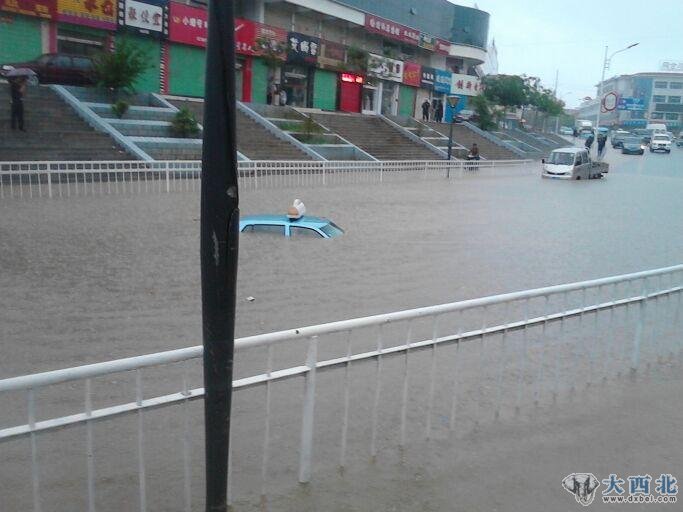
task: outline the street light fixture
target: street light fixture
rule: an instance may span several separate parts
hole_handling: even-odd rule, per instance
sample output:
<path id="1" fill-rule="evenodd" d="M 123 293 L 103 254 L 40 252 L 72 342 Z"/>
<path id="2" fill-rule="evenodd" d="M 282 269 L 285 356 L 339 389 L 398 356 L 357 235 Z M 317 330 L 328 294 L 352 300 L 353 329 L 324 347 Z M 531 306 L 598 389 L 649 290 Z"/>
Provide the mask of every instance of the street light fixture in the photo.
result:
<path id="1" fill-rule="evenodd" d="M 599 84 L 598 95 L 598 106 L 596 122 L 596 136 L 600 126 L 600 117 L 602 106 L 603 84 L 605 77 L 605 71 L 609 68 L 611 60 L 616 54 L 623 52 L 632 48 L 640 44 L 637 42 L 615 52 L 608 57 L 608 46 L 605 46 L 605 54 L 603 64 L 601 80 Z"/>

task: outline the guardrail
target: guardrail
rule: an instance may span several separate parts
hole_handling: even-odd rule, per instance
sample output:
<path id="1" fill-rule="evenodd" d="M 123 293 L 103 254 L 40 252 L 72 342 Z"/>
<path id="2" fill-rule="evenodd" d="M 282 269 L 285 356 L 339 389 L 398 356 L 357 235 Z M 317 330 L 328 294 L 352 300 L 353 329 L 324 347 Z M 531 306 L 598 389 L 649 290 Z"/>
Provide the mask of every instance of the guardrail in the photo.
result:
<path id="1" fill-rule="evenodd" d="M 246 465 L 255 460 L 250 474 L 259 474 L 261 499 L 266 500 L 272 455 L 298 457 L 298 482 L 310 482 L 315 459 L 314 437 L 320 437 L 327 454 L 318 464 L 331 466 L 329 452 L 337 453 L 336 465 L 342 469 L 349 464 L 350 444 L 359 438 L 349 436 L 353 408 L 364 402 L 361 446 L 366 444 L 370 460 L 374 460 L 388 431 L 394 431 L 399 449 L 407 444 L 416 420 L 420 439 L 453 432 L 465 417 L 478 424 L 488 420 L 503 420 L 531 404 L 551 405 L 584 389 L 626 372 L 637 372 L 642 365 L 671 360 L 682 353 L 681 297 L 683 289 L 683 264 L 648 271 L 510 293 L 251 336 L 236 340 L 237 356 L 250 351 L 252 367 L 232 383 L 236 393 L 257 388 L 264 390 L 261 409 L 251 394 L 248 410 L 234 415 L 233 422 L 250 422 L 230 447 L 250 446 L 261 453 L 235 462 Z M 136 414 L 137 475 L 124 475 L 136 483 L 140 511 L 147 509 L 148 474 L 154 473 L 158 484 L 171 464 L 156 452 L 152 468 L 145 454 L 145 417 L 154 410 L 178 406 L 171 413 L 179 419 L 173 424 L 182 425 L 181 444 L 183 471 L 182 499 L 188 512 L 192 507 L 191 480 L 194 471 L 189 446 L 191 436 L 187 403 L 203 398 L 204 389 L 189 384 L 186 362 L 201 359 L 202 346 L 187 348 L 0 380 L 0 399 L 11 393 L 23 393 L 27 407 L 21 424 L 0 425 L 0 454 L 7 442 L 28 438 L 24 453 L 32 474 L 29 482 L 12 490 L 15 496 L 30 496 L 35 510 L 41 510 L 42 494 L 39 444 L 46 448 L 56 432 L 69 427 L 84 426 L 82 448 L 59 453 L 61 467 L 85 466 L 85 491 L 89 511 L 94 511 L 98 485 L 107 486 L 94 474 L 93 425 Z M 95 380 L 133 374 L 136 399 L 95 408 L 93 390 Z M 40 419 L 35 397 L 49 388 L 66 384 L 56 393 L 63 405 L 63 390 L 76 390 L 83 399 L 74 409 Z M 279 427 L 280 436 L 272 436 L 275 385 L 301 378 L 304 386 L 300 399 L 287 394 L 286 412 L 294 423 Z M 143 394 L 144 373 L 160 366 L 168 369 L 170 389 L 150 397 Z M 283 430 L 299 429 L 298 451 L 277 444 Z M 4 423 L 25 411 L 18 399 L 3 409 Z M 322 391 L 333 387 L 338 400 L 319 402 Z M 109 429 L 106 441 L 117 454 L 116 430 Z M 338 372 L 335 379 L 324 379 L 325 372 Z M 128 496 L 134 489 L 116 488 Z M 177 378 L 171 371 L 181 363 Z M 280 467 L 278 474 L 293 474 Z M 288 362 L 278 363 L 276 353 Z M 297 351 L 306 352 L 298 362 Z M 362 389 L 354 395 L 354 384 Z"/>
<path id="2" fill-rule="evenodd" d="M 0 198 L 10 197 L 67 197 L 79 195 L 100 195 L 124 193 L 167 192 L 198 189 L 198 182 L 201 177 L 201 161 L 95 161 L 65 162 L 36 161 L 32 162 L 0 162 Z M 399 178 L 425 178 L 462 177 L 475 171 L 479 174 L 502 175 L 509 172 L 530 174 L 534 172 L 531 160 L 483 160 L 475 162 L 456 160 L 434 160 L 426 161 L 238 161 L 239 183 L 242 190 L 254 190 L 259 188 L 321 186 L 360 183 L 379 183 Z"/>

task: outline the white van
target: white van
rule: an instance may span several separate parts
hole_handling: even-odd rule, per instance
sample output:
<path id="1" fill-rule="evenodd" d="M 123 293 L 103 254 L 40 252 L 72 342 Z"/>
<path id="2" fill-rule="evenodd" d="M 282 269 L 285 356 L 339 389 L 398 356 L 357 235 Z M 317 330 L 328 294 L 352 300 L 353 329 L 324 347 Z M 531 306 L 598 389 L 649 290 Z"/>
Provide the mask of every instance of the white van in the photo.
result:
<path id="1" fill-rule="evenodd" d="M 646 127 L 647 130 L 650 130 L 653 135 L 658 133 L 665 134 L 667 133 L 667 128 L 665 124 L 659 123 L 649 123 Z"/>
<path id="2" fill-rule="evenodd" d="M 601 176 L 599 169 L 593 169 L 592 162 L 587 150 L 583 148 L 571 147 L 557 149 L 552 151 L 547 159 L 542 160 L 543 169 L 542 178 L 561 179 L 577 179 L 575 180 L 596 178 Z"/>

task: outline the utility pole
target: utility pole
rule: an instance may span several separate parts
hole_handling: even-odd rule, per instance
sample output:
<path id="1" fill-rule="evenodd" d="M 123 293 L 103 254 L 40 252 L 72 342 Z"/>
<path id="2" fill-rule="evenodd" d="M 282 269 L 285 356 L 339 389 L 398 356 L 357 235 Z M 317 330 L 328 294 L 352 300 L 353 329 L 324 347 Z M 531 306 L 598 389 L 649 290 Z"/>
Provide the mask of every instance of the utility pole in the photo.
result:
<path id="1" fill-rule="evenodd" d="M 239 220 L 235 125 L 236 106 L 235 85 L 234 1 L 210 1 L 208 9 L 209 32 L 207 45 L 201 190 L 201 230 L 200 243 L 202 299 L 205 430 L 206 512 L 227 512 L 227 489 L 234 341 L 236 277 L 238 258 L 238 232 Z"/>

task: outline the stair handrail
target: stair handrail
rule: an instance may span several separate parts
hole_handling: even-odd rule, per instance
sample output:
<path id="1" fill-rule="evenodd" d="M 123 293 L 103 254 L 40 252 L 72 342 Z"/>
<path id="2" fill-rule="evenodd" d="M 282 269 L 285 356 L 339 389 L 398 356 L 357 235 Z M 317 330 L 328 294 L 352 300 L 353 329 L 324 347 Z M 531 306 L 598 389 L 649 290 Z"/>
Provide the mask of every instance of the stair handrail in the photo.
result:
<path id="1" fill-rule="evenodd" d="M 117 143 L 130 153 L 140 160 L 147 161 L 154 161 L 154 159 L 136 144 L 109 123 L 106 122 L 90 108 L 85 105 L 62 85 L 51 84 L 49 87 L 66 103 L 90 126 L 96 130 L 110 136 Z"/>
<path id="2" fill-rule="evenodd" d="M 345 144 L 354 148 L 354 150 L 368 157 L 368 161 L 379 161 L 379 160 L 359 147 L 349 141 L 345 138 L 341 136 L 338 132 L 332 130 L 317 120 L 312 118 L 309 114 L 298 109 L 294 109 L 300 114 L 311 119 L 319 126 L 330 133 L 334 134 L 336 136 L 345 143 Z"/>
<path id="3" fill-rule="evenodd" d="M 411 140 L 421 145 L 445 159 L 447 158 L 447 153 L 441 150 L 437 147 L 408 130 L 404 127 L 390 119 L 381 113 L 378 117 L 395 129 Z"/>
<path id="4" fill-rule="evenodd" d="M 237 101 L 237 109 L 243 113 L 260 125 L 273 135 L 282 140 L 293 145 L 315 160 L 320 161 L 327 161 L 327 159 L 318 153 L 309 146 L 301 142 L 289 134 L 279 128 L 273 123 L 271 121 L 264 117 L 241 101 Z"/>
<path id="5" fill-rule="evenodd" d="M 508 150 L 521 157 L 528 158 L 528 153 L 522 150 L 507 142 L 502 140 L 495 136 L 477 127 L 471 123 L 467 121 L 463 121 L 461 124 L 465 126 L 469 129 L 474 132 L 491 142 Z"/>

